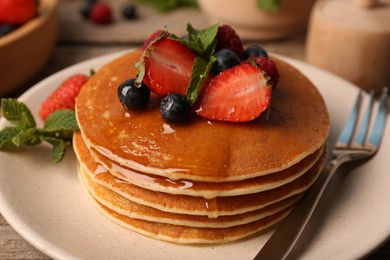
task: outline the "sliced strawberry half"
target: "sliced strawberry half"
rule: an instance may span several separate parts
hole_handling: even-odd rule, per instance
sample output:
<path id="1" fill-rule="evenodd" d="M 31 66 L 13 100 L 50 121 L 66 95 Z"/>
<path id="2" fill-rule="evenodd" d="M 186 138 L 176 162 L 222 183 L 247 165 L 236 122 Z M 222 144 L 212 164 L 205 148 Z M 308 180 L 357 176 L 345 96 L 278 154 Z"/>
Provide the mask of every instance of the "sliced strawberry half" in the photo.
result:
<path id="1" fill-rule="evenodd" d="M 272 87 L 267 84 L 267 79 L 261 70 L 250 64 L 241 64 L 224 71 L 215 77 L 205 89 L 199 98 L 195 108 L 197 113 L 201 116 L 209 119 L 236 122 L 243 122 L 252 120 L 258 116 L 269 107 L 271 96 L 271 91 Z"/>
<path id="2" fill-rule="evenodd" d="M 177 93 L 185 96 L 191 77 L 192 68 L 196 55 L 186 46 L 175 40 L 170 39 L 167 37 L 163 37 L 150 45 L 145 51 L 144 57 L 145 73 L 143 80 L 144 83 L 154 92 L 161 95 L 166 95 L 172 93 Z"/>

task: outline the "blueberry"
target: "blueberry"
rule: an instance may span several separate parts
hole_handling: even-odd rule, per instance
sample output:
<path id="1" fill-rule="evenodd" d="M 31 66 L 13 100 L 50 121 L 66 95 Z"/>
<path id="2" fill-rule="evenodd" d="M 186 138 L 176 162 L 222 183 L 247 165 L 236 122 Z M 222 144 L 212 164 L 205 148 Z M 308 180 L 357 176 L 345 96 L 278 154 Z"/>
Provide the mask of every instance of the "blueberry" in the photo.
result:
<path id="1" fill-rule="evenodd" d="M 219 74 L 219 73 L 236 65 L 240 64 L 241 61 L 238 55 L 233 51 L 229 49 L 222 49 L 214 53 L 214 57 L 217 59 L 213 66 L 213 70 L 214 74 Z"/>
<path id="2" fill-rule="evenodd" d="M 7 34 L 11 32 L 17 28 L 18 27 L 10 24 L 0 24 L 0 36 L 6 35 Z"/>
<path id="3" fill-rule="evenodd" d="M 268 54 L 266 50 L 260 46 L 258 45 L 249 45 L 244 51 L 244 58 L 246 59 L 253 56 L 256 57 L 264 57 L 268 58 Z"/>
<path id="4" fill-rule="evenodd" d="M 82 6 L 81 7 L 80 12 L 83 18 L 88 19 L 89 19 L 90 13 L 93 6 L 97 1 L 98 0 L 85 0 Z"/>
<path id="5" fill-rule="evenodd" d="M 122 9 L 122 15 L 125 19 L 129 20 L 133 20 L 137 18 L 137 10 L 135 6 L 136 5 L 130 4 L 126 4 Z"/>
<path id="6" fill-rule="evenodd" d="M 127 109 L 132 110 L 140 110 L 145 108 L 149 100 L 150 96 L 150 90 L 145 84 L 141 84 L 138 88 L 135 84 L 135 79 L 130 79 L 125 81 L 119 86 L 117 91 L 118 97 L 123 106 Z"/>
<path id="7" fill-rule="evenodd" d="M 187 99 L 187 98 L 182 95 L 173 93 L 175 94 L 170 94 L 164 97 L 161 102 L 160 105 L 160 113 L 166 122 L 175 123 L 181 122 L 185 120 L 189 117 L 191 109 L 191 107 Z"/>

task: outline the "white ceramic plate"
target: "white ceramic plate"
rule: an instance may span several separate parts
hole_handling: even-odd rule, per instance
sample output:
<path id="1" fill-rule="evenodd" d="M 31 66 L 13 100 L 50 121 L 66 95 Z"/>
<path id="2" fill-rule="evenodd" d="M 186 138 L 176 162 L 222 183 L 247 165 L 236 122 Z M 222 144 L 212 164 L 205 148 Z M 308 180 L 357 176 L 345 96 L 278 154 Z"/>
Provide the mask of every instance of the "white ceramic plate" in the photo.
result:
<path id="1" fill-rule="evenodd" d="M 64 160 L 58 164 L 51 163 L 51 150 L 49 146 L 42 145 L 34 148 L 25 148 L 20 151 L 0 152 L 0 211 L 9 223 L 27 240 L 47 255 L 57 259 L 214 259 L 252 259 L 271 234 L 272 230 L 262 234 L 237 242 L 224 245 L 198 246 L 179 245 L 153 240 L 127 230 L 113 223 L 100 214 L 79 182 L 76 171 L 76 158 L 70 149 Z M 390 233 L 390 175 L 386 167 L 390 157 L 390 126 L 387 126 L 387 134 L 383 141 L 381 151 L 370 161 L 345 175 L 338 175 L 333 181 L 325 199 L 315 213 L 311 230 L 300 257 L 304 259 L 356 259 L 371 252 L 388 238 Z M 330 112 L 332 129 L 330 142 L 333 142 L 351 108 L 359 89 L 335 76 L 303 63 L 288 59 L 293 64 L 314 81 L 324 96 Z M 89 73 L 90 69 L 95 69 L 122 53 L 115 53 L 83 62 L 57 73 L 41 82 L 22 95 L 20 99 L 32 109 L 36 118 L 39 105 L 56 86 L 70 75 L 79 72 Z M 0 123 L 1 130 L 7 123 L 2 119 Z"/>

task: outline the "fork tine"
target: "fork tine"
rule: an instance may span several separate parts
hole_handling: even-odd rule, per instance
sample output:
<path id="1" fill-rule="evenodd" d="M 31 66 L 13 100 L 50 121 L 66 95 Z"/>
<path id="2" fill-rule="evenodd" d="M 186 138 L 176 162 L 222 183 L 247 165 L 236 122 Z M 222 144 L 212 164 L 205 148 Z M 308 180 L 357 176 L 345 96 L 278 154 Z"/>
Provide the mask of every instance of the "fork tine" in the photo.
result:
<path id="1" fill-rule="evenodd" d="M 372 90 L 370 92 L 370 99 L 369 104 L 367 109 L 360 127 L 358 132 L 355 138 L 355 140 L 354 142 L 358 144 L 363 145 L 367 137 L 367 133 L 369 128 L 372 112 L 372 110 L 375 98 L 375 92 L 376 91 Z"/>
<path id="2" fill-rule="evenodd" d="M 376 146 L 377 147 L 379 147 L 383 134 L 385 126 L 387 116 L 388 102 L 387 100 L 388 96 L 388 88 L 384 86 L 383 91 L 380 100 L 380 102 L 377 114 L 373 128 L 372 133 L 369 140 L 369 143 Z"/>
<path id="3" fill-rule="evenodd" d="M 362 91 L 360 91 L 357 97 L 353 108 L 348 118 L 340 135 L 337 142 L 338 144 L 345 145 L 347 146 L 351 144 L 353 135 L 354 134 L 354 130 L 356 126 L 361 104 L 362 98 Z"/>

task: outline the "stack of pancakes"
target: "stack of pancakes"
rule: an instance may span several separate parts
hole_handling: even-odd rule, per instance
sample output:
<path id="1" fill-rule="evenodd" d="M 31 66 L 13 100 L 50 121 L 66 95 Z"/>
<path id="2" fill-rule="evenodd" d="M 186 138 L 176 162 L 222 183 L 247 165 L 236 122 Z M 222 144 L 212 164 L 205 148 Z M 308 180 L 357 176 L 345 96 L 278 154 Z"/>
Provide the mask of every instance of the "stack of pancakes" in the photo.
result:
<path id="1" fill-rule="evenodd" d="M 117 88 L 124 80 L 135 77 L 137 71 L 132 64 L 139 61 L 141 51 L 135 50 L 120 57 L 101 68 L 83 87 L 76 101 L 76 114 L 81 132 L 75 133 L 73 145 L 79 162 L 78 167 L 80 178 L 101 212 L 117 223 L 131 230 L 150 237 L 177 243 L 219 243 L 237 240 L 269 227 L 284 218 L 302 195 L 318 177 L 326 158 L 326 144 L 329 128 L 329 119 L 327 110 L 321 95 L 308 79 L 287 63 L 276 59 L 281 81 L 273 91 L 270 111 L 248 123 L 230 123 L 207 120 L 194 115 L 187 123 L 169 124 L 162 119 L 159 112 L 160 97 L 152 95 L 148 107 L 140 111 L 128 111 L 120 103 L 117 96 Z"/>

